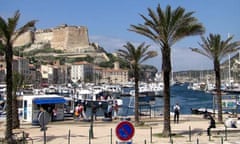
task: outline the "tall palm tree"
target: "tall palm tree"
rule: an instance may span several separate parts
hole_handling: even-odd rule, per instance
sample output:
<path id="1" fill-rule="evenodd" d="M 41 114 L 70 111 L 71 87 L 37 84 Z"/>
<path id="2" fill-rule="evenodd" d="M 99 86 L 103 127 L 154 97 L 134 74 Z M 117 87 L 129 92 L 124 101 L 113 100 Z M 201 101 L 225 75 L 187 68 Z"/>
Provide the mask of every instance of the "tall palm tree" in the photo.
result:
<path id="1" fill-rule="evenodd" d="M 123 46 L 126 49 L 119 49 L 118 51 L 119 57 L 124 59 L 130 64 L 130 68 L 133 69 L 134 74 L 135 86 L 135 102 L 134 106 L 135 110 L 135 123 L 138 124 L 139 124 L 139 103 L 138 105 L 139 97 L 139 78 L 139 74 L 141 67 L 141 65 L 142 63 L 150 58 L 157 56 L 157 52 L 155 51 L 150 51 L 149 49 L 150 45 L 146 45 L 145 47 L 145 43 L 143 43 L 136 47 L 131 43 L 129 42 L 127 42 L 127 44 Z"/>
<path id="2" fill-rule="evenodd" d="M 12 70 L 13 50 L 13 44 L 16 39 L 22 34 L 31 29 L 35 26 L 35 20 L 30 21 L 18 29 L 17 30 L 17 26 L 20 16 L 20 12 L 18 11 L 16 11 L 13 17 L 8 18 L 6 21 L 0 15 L 0 39 L 2 44 L 4 48 L 5 58 L 6 62 L 7 74 L 6 78 L 7 90 L 7 103 L 6 126 L 6 132 L 5 137 L 8 143 L 12 143 L 12 97 L 13 87 Z"/>
<path id="3" fill-rule="evenodd" d="M 231 41 L 233 38 L 233 36 L 230 37 L 225 40 L 221 40 L 221 36 L 218 34 L 209 34 L 209 37 L 207 38 L 203 38 L 205 37 L 201 36 L 202 44 L 199 43 L 199 44 L 202 49 L 194 48 L 189 48 L 193 51 L 203 55 L 207 57 L 213 61 L 214 68 L 215 74 L 215 83 L 217 94 L 217 99 L 218 117 L 218 121 L 222 123 L 223 122 L 222 113 L 222 105 L 221 86 L 220 67 L 220 60 L 229 54 L 234 52 L 240 49 L 240 41 L 231 42 Z"/>
<path id="4" fill-rule="evenodd" d="M 21 74 L 17 72 L 13 72 L 13 88 L 12 103 L 12 116 L 13 114 L 12 123 L 12 127 L 13 129 L 18 128 L 20 128 L 20 123 L 18 113 L 18 107 L 17 96 L 16 92 L 22 87 L 24 78 L 22 74 L 21 76 Z"/>
<path id="5" fill-rule="evenodd" d="M 160 4 L 159 4 L 156 10 L 156 12 L 148 7 L 148 17 L 141 14 L 140 16 L 144 19 L 144 24 L 132 25 L 129 30 L 149 38 L 159 45 L 162 55 L 162 66 L 164 86 L 164 90 L 163 94 L 164 100 L 164 122 L 163 133 L 162 131 L 163 136 L 169 136 L 171 132 L 170 125 L 170 76 L 172 68 L 171 67 L 171 47 L 178 41 L 188 36 L 197 35 L 201 34 L 205 31 L 202 25 L 196 18 L 192 16 L 195 12 L 185 12 L 185 9 L 181 7 L 177 7 L 174 11 L 170 8 L 172 7 L 168 5 L 165 10 L 161 9 Z"/>

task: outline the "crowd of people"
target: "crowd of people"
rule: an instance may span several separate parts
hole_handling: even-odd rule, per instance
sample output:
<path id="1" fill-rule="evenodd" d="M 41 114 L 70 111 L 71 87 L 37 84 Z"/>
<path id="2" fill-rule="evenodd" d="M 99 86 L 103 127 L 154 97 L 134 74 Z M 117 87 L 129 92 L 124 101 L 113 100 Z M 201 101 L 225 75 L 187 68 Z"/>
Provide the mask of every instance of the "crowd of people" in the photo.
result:
<path id="1" fill-rule="evenodd" d="M 119 107 L 117 101 L 109 101 L 107 104 L 107 108 L 105 109 L 103 109 L 101 104 L 94 102 L 90 102 L 91 104 L 90 103 L 91 111 L 91 115 L 93 116 L 93 120 L 97 120 L 98 111 L 101 109 L 104 111 L 104 118 L 107 118 L 112 120 L 114 118 L 115 120 L 118 116 Z M 89 116 L 87 116 L 86 111 L 87 107 L 86 102 L 82 102 L 78 104 L 77 104 L 74 111 L 74 115 L 76 120 L 89 120 Z"/>

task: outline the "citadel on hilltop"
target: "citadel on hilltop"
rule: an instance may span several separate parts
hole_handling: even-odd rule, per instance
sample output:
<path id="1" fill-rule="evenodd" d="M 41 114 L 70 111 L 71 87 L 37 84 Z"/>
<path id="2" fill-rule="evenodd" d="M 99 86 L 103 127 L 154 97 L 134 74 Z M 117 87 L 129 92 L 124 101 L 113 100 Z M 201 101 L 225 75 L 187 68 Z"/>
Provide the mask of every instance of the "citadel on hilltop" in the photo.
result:
<path id="1" fill-rule="evenodd" d="M 98 50 L 99 48 L 97 44 L 90 44 L 88 35 L 88 31 L 87 27 L 81 26 L 70 26 L 66 24 L 53 28 L 45 29 L 41 29 L 34 31 L 29 31 L 20 36 L 15 42 L 13 46 L 16 47 L 25 46 L 23 45 L 31 44 L 30 47 L 23 51 L 29 51 L 38 49 L 51 48 L 63 51 L 63 55 L 67 57 L 84 57 L 87 55 L 91 55 L 89 56 L 95 57 L 95 61 L 99 62 L 104 61 L 108 61 L 109 59 L 106 55 L 105 53 L 102 53 Z"/>
<path id="2" fill-rule="evenodd" d="M 14 44 L 14 47 L 25 45 L 29 43 L 39 44 L 37 45 L 40 47 L 47 43 L 50 44 L 51 48 L 58 49 L 56 50 L 61 50 L 68 53 L 75 52 L 80 52 L 86 50 L 90 48 L 88 36 L 88 31 L 86 27 L 80 26 L 69 26 L 65 24 L 54 28 L 46 29 L 41 30 L 41 29 L 34 31 L 29 31 L 24 34 L 18 38 Z"/>

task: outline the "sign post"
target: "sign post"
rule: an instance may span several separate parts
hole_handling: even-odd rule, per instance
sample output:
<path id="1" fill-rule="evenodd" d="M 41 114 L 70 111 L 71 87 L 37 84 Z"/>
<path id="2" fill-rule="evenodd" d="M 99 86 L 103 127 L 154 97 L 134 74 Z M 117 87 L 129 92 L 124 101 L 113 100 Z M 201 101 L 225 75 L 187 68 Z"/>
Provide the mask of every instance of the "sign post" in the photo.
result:
<path id="1" fill-rule="evenodd" d="M 123 121 L 119 123 L 116 128 L 116 135 L 120 141 L 124 142 L 126 143 L 120 143 L 123 144 L 132 144 L 132 142 L 127 142 L 130 140 L 131 140 L 134 135 L 135 130 L 133 124 L 128 121 Z"/>

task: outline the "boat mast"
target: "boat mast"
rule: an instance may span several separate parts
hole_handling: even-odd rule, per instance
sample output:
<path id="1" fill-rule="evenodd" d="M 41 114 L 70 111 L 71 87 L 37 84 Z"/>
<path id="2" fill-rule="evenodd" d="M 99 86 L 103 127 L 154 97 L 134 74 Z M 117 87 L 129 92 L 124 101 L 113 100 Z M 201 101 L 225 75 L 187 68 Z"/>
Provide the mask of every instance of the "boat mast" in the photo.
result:
<path id="1" fill-rule="evenodd" d="M 228 59 L 229 64 L 228 62 L 229 68 L 229 73 L 228 71 L 229 75 L 228 74 L 229 78 L 228 76 L 229 84 L 230 88 L 231 86 L 231 66 L 230 68 L 231 64 L 231 58 L 229 53 L 228 57 L 229 55 L 229 61 Z M 228 37 L 229 39 L 230 35 L 228 32 Z"/>

